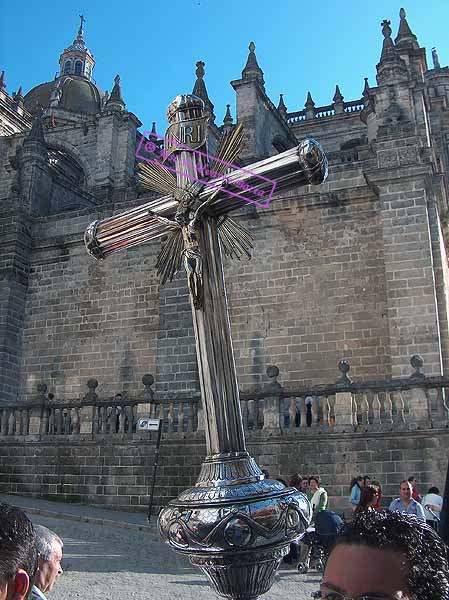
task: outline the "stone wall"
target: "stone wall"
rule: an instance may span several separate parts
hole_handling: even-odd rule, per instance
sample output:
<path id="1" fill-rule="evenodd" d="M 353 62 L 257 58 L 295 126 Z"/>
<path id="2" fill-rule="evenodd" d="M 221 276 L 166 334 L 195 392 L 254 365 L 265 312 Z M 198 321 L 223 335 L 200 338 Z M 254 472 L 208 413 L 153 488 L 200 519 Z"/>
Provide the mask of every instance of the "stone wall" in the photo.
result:
<path id="1" fill-rule="evenodd" d="M 335 165 L 331 179 L 317 190 L 291 191 L 266 209 L 245 208 L 237 217 L 254 237 L 254 257 L 249 261 L 227 261 L 225 267 L 231 323 L 239 383 L 243 391 L 258 391 L 268 364 L 279 365 L 283 384 L 292 388 L 331 381 L 340 358 L 350 359 L 353 376 L 364 379 L 383 378 L 407 372 L 409 356 L 415 352 L 424 355 L 427 375 L 441 373 L 440 340 L 444 335 L 446 307 L 441 300 L 438 305 L 441 318 L 438 324 L 433 269 L 432 243 L 440 248 L 441 237 L 430 240 L 425 192 L 420 181 L 389 183 L 379 176 L 380 197 L 368 188 L 359 168 Z M 85 227 L 94 219 L 107 217 L 113 209 L 92 212 L 87 210 L 33 220 L 33 248 L 24 322 L 21 398 L 30 398 L 40 380 L 47 383 L 50 392 L 65 398 L 81 396 L 87 379 L 95 377 L 102 383 L 102 395 L 136 391 L 135 383 L 147 372 L 155 373 L 157 392 L 175 393 L 199 391 L 191 314 L 184 273 L 180 273 L 171 284 L 160 290 L 154 262 L 162 244 L 156 241 L 97 262 L 86 254 L 82 240 Z M 441 244 L 440 274 L 446 258 Z M 444 283 L 441 275 L 440 295 L 444 299 Z"/>
<path id="2" fill-rule="evenodd" d="M 106 262 L 98 262 L 87 255 L 82 240 L 82 231 L 97 215 L 82 211 L 69 218 L 58 216 L 35 220 L 33 231 L 34 247 L 28 289 L 23 340 L 21 396 L 27 399 L 36 389 L 36 382 L 46 379 L 55 396 L 79 397 L 86 381 L 97 373 L 105 384 L 104 391 L 112 395 L 118 392 L 134 392 L 143 374 L 155 371 L 157 333 L 159 328 L 158 313 L 158 297 L 159 287 L 154 267 L 158 244 L 144 246 L 112 257 Z"/>
<path id="3" fill-rule="evenodd" d="M 254 258 L 248 262 L 227 263 L 227 283 L 234 345 L 239 382 L 246 388 L 259 387 L 268 365 L 275 364 L 281 369 L 283 384 L 292 387 L 320 383 L 333 378 L 332 366 L 344 357 L 350 359 L 354 374 L 363 378 L 383 378 L 390 374 L 388 323 L 385 317 L 386 305 L 384 265 L 378 204 L 367 190 L 356 189 L 361 184 L 355 171 L 346 181 L 338 183 L 344 194 L 341 205 L 332 201 L 327 194 L 312 194 L 298 198 L 292 195 L 277 201 L 274 206 L 247 219 L 246 224 L 254 239 Z"/>
<path id="4" fill-rule="evenodd" d="M 22 334 L 24 323 L 24 313 L 26 301 L 30 269 L 31 239 L 30 232 L 30 220 L 27 214 L 12 202 L 3 202 L 0 218 L 0 362 L 0 402 L 14 402 L 17 398 L 17 384 L 21 376 L 21 360 Z"/>
<path id="5" fill-rule="evenodd" d="M 248 449 L 256 458 L 260 466 L 269 470 L 271 477 L 288 479 L 292 473 L 320 474 L 330 497 L 330 507 L 340 511 L 348 511 L 349 484 L 353 475 L 368 474 L 382 482 L 384 503 L 397 494 L 400 481 L 411 475 L 417 477 L 420 490 L 424 492 L 431 484 L 443 488 L 448 459 L 449 431 L 415 431 L 413 436 L 406 432 L 313 435 L 297 436 L 292 435 L 270 436 L 264 434 L 248 436 Z M 39 442 L 31 439 L 24 442 L 9 440 L 0 442 L 0 492 L 41 497 L 60 501 L 96 503 L 112 508 L 135 511 L 147 509 L 155 445 L 139 436 L 135 440 L 122 437 L 87 439 L 74 436 L 62 442 L 56 437 Z M 205 453 L 205 444 L 201 434 L 189 434 L 189 439 L 181 440 L 172 435 L 163 436 L 154 497 L 155 512 L 182 490 L 194 484 Z"/>

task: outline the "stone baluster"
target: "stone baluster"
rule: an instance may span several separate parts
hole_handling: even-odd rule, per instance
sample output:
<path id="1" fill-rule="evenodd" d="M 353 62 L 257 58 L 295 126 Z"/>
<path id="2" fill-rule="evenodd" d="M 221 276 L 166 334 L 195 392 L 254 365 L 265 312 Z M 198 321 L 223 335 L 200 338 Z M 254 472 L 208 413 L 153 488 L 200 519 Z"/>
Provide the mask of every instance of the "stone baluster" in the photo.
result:
<path id="1" fill-rule="evenodd" d="M 347 374 L 350 369 L 350 363 L 346 360 L 341 360 L 338 365 L 341 375 L 337 381 L 337 385 L 343 388 L 335 394 L 335 403 L 334 407 L 335 421 L 334 430 L 340 432 L 353 431 L 356 424 L 354 421 L 354 404 L 355 404 L 352 392 L 346 389 L 352 382 Z"/>
<path id="2" fill-rule="evenodd" d="M 263 427 L 263 400 L 252 399 L 248 401 L 248 415 L 249 423 L 253 430 L 259 429 Z"/>
<path id="3" fill-rule="evenodd" d="M 392 392 L 386 391 L 384 395 L 384 408 L 382 417 L 382 421 L 384 428 L 388 428 L 392 429 L 393 419 L 393 414 L 392 407 L 393 409 L 392 398 Z"/>
<path id="4" fill-rule="evenodd" d="M 241 400 L 241 409 L 243 425 L 245 429 L 249 429 L 250 428 L 249 421 L 249 409 L 248 405 L 249 401 L 245 400 Z"/>
<path id="5" fill-rule="evenodd" d="M 249 421 L 251 426 L 253 430 L 258 430 L 263 429 L 264 425 L 265 400 L 266 399 L 253 399 L 249 401 L 248 412 L 249 410 Z"/>
<path id="6" fill-rule="evenodd" d="M 354 427 L 358 427 L 359 423 L 360 421 L 361 423 L 361 416 L 360 397 L 358 393 L 354 393 L 352 399 L 352 405 L 353 415 L 352 420 Z"/>
<path id="7" fill-rule="evenodd" d="M 92 433 L 99 433 L 100 425 L 100 407 L 93 407 L 92 428 Z"/>
<path id="8" fill-rule="evenodd" d="M 22 414 L 21 418 L 22 424 L 22 435 L 28 435 L 29 429 L 29 420 L 31 409 L 22 409 Z"/>
<path id="9" fill-rule="evenodd" d="M 60 435 L 64 434 L 64 424 L 63 420 L 64 416 L 64 412 L 62 408 L 56 408 L 54 409 L 55 413 L 55 434 Z"/>
<path id="10" fill-rule="evenodd" d="M 67 408 L 69 409 L 61 409 L 62 415 L 62 433 L 65 435 L 70 435 L 71 431 L 71 408 Z"/>
<path id="11" fill-rule="evenodd" d="M 73 407 L 71 412 L 72 426 L 72 433 L 75 434 L 79 434 L 80 432 L 80 416 L 79 411 L 80 411 L 79 407 Z"/>
<path id="12" fill-rule="evenodd" d="M 48 434 L 51 435 L 55 435 L 56 428 L 55 417 L 55 407 L 53 406 L 48 406 Z"/>
<path id="13" fill-rule="evenodd" d="M 5 408 L 0 408 L 1 416 L 1 433 L 2 437 L 7 435 L 8 427 L 8 419 L 9 409 Z"/>
<path id="14" fill-rule="evenodd" d="M 203 404 L 203 399 L 199 397 L 197 405 L 197 431 L 205 433 L 205 414 Z"/>
<path id="15" fill-rule="evenodd" d="M 98 396 L 95 390 L 98 386 L 98 381 L 93 378 L 87 381 L 88 392 L 82 401 L 80 412 L 80 435 L 90 435 L 93 433 L 98 431 L 98 413 L 97 408 Z"/>
<path id="16" fill-rule="evenodd" d="M 187 431 L 189 432 L 193 432 L 194 430 L 195 410 L 195 404 L 193 400 L 189 400 L 188 404 L 189 408 L 188 415 L 188 422 Z"/>
<path id="17" fill-rule="evenodd" d="M 100 407 L 99 405 L 99 433 L 104 435 L 106 433 L 107 421 L 107 408 L 105 405 L 101 405 Z"/>
<path id="18" fill-rule="evenodd" d="M 7 434 L 10 435 L 14 435 L 15 423 L 15 416 L 14 409 L 10 409 L 8 412 L 8 419 Z"/>
<path id="19" fill-rule="evenodd" d="M 364 426 L 368 426 L 370 423 L 370 416 L 369 418 L 370 407 L 368 399 L 368 395 L 367 393 L 363 393 L 361 403 L 361 424 Z"/>
<path id="20" fill-rule="evenodd" d="M 319 418 L 319 404 L 320 402 L 318 397 L 314 396 L 312 399 L 311 409 L 312 417 L 312 422 L 311 427 L 314 428 L 318 428 L 320 423 Z"/>
<path id="21" fill-rule="evenodd" d="M 321 404 L 322 419 L 323 419 L 322 425 L 324 429 L 328 429 L 330 425 L 330 421 L 329 417 L 330 409 L 328 398 L 327 396 L 322 396 L 320 400 Z"/>
<path id="22" fill-rule="evenodd" d="M 154 384 L 154 379 L 153 375 L 149 374 L 144 374 L 142 378 L 142 382 L 144 386 L 143 398 L 143 402 L 138 404 L 137 409 L 137 419 L 144 418 L 152 418 L 154 411 L 154 392 L 151 386 Z"/>
<path id="23" fill-rule="evenodd" d="M 378 392 L 374 392 L 373 395 L 372 403 L 373 417 L 373 424 L 376 428 L 380 426 L 382 422 L 381 415 L 381 404 L 379 394 Z"/>
<path id="24" fill-rule="evenodd" d="M 45 433 L 45 431 L 42 431 L 42 420 L 45 409 L 45 405 L 47 401 L 47 386 L 44 382 L 37 385 L 37 396 L 29 410 L 30 410 L 29 424 L 28 431 L 29 435 L 37 436 L 41 433 Z"/>
<path id="25" fill-rule="evenodd" d="M 15 409 L 14 412 L 14 432 L 16 436 L 18 436 L 22 434 L 22 427 L 21 410 L 19 409 Z"/>
<path id="26" fill-rule="evenodd" d="M 126 422 L 126 414 L 125 407 L 123 406 L 117 406 L 116 409 L 116 423 L 117 421 L 116 429 L 117 433 L 121 434 L 125 434 Z"/>
<path id="27" fill-rule="evenodd" d="M 296 399 L 297 398 L 293 397 L 289 399 L 288 411 L 289 415 L 289 430 L 292 431 L 295 429 L 296 425 L 296 414 L 297 412 Z"/>
<path id="28" fill-rule="evenodd" d="M 185 401 L 181 400 L 178 405 L 178 418 L 177 431 L 182 433 L 183 431 L 184 433 L 184 423 L 185 419 L 184 412 L 184 402 Z"/>
<path id="29" fill-rule="evenodd" d="M 307 408 L 305 400 L 305 398 L 300 396 L 298 404 L 300 419 L 300 424 L 299 426 L 301 430 L 304 430 L 307 426 Z"/>
<path id="30" fill-rule="evenodd" d="M 168 411 L 168 432 L 173 432 L 174 430 L 174 423 L 175 419 L 174 410 L 174 404 L 172 400 L 169 404 Z"/>
<path id="31" fill-rule="evenodd" d="M 436 416 L 440 427 L 445 425 L 449 419 L 449 409 L 446 402 L 446 396 L 444 388 L 438 388 L 437 392 L 436 407 Z"/>
<path id="32" fill-rule="evenodd" d="M 51 411 L 50 407 L 46 406 L 42 406 L 42 417 L 40 425 L 40 431 L 41 435 L 45 435 L 50 433 L 50 419 Z"/>
<path id="33" fill-rule="evenodd" d="M 429 402 L 429 397 L 427 391 L 424 387 L 419 387 L 419 383 L 425 383 L 426 377 L 422 370 L 424 362 L 420 355 L 413 355 L 410 360 L 411 365 L 414 369 L 414 373 L 410 376 L 409 381 L 418 385 L 407 391 L 404 395 L 407 396 L 409 409 L 408 422 L 407 424 L 409 429 L 421 429 L 431 427 L 431 418 Z"/>
<path id="34" fill-rule="evenodd" d="M 393 398 L 395 410 L 394 419 L 394 424 L 400 427 L 404 425 L 405 421 L 404 410 L 404 403 L 402 391 L 396 392 L 390 392 Z"/>
<path id="35" fill-rule="evenodd" d="M 129 421 L 128 434 L 132 434 L 136 432 L 137 419 L 138 409 L 138 404 L 132 404 L 134 405 L 130 405 L 126 406 L 125 410 L 130 413 L 129 414 Z"/>
<path id="36" fill-rule="evenodd" d="M 265 395 L 264 402 L 263 429 L 275 433 L 280 433 L 281 427 L 280 400 L 283 390 L 281 384 L 276 380 L 279 375 L 279 370 L 277 366 L 269 366 L 266 371 L 267 376 L 271 379 L 270 383 L 266 385 L 264 391 Z"/>

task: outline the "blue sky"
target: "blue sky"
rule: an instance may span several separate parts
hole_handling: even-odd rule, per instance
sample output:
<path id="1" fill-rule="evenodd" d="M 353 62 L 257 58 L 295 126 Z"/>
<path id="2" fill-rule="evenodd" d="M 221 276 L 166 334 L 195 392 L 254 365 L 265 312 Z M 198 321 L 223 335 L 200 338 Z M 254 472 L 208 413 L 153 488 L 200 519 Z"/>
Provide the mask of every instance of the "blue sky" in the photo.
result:
<path id="1" fill-rule="evenodd" d="M 363 87 L 363 77 L 368 76 L 371 84 L 375 85 L 375 68 L 382 46 L 381 22 L 385 17 L 392 21 L 393 37 L 397 33 L 400 6 L 405 6 L 409 23 L 421 46 L 427 47 L 428 62 L 431 66 L 431 46 L 437 46 L 441 66 L 449 64 L 449 0 L 406 0 L 401 4 L 390 0 L 340 1 L 321 0 L 314 5 L 310 0 L 230 0 L 219 2 L 215 0 L 123 1 L 67 0 L 63 2 L 29 0 L 25 2 L 2 2 L 0 9 L 0 70 L 5 68 L 7 88 L 10 93 L 22 85 L 25 92 L 39 83 L 53 79 L 58 67 L 59 54 L 76 36 L 80 12 L 86 17 L 85 39 L 96 60 L 94 76 L 100 88 L 111 91 L 114 75 L 120 73 L 123 95 L 128 109 L 136 114 L 147 129 L 155 119 L 161 133 L 165 127 L 165 108 L 176 94 L 191 91 L 195 80 L 195 64 L 198 59 L 205 61 L 207 87 L 220 125 L 228 102 L 235 117 L 235 95 L 229 81 L 239 78 L 247 58 L 249 41 L 255 41 L 258 63 L 264 71 L 267 91 L 276 106 L 281 91 L 289 111 L 302 109 L 309 89 L 317 106 L 331 103 L 337 82 L 346 100 L 360 98 Z"/>

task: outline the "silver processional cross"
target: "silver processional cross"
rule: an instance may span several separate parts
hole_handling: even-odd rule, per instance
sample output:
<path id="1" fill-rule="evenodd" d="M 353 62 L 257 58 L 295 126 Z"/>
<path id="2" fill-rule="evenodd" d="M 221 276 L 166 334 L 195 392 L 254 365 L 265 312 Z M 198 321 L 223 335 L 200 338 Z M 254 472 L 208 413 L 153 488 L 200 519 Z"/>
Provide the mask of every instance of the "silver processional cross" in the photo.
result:
<path id="1" fill-rule="evenodd" d="M 246 450 L 233 352 L 221 253 L 239 258 L 251 249 L 251 235 L 228 214 L 246 204 L 246 190 L 235 193 L 238 184 L 265 192 L 274 181 L 277 192 L 297 186 L 322 183 L 327 175 L 327 160 L 318 143 L 309 139 L 283 153 L 230 173 L 226 165 L 235 161 L 240 150 L 243 134 L 240 125 L 223 135 L 214 159 L 209 161 L 206 153 L 207 120 L 202 100 L 192 95 L 179 95 L 170 105 L 167 112 L 170 125 L 165 137 L 165 145 L 176 164 L 175 174 L 161 164 L 139 164 L 141 181 L 147 186 L 160 191 L 164 196 L 118 215 L 91 224 L 86 230 L 85 239 L 88 252 L 99 260 L 113 253 L 167 235 L 156 265 L 163 284 L 184 265 L 187 274 L 194 326 L 200 385 L 205 418 L 207 454 L 195 487 L 182 493 L 160 513 L 159 522 L 161 533 L 177 551 L 188 555 L 192 563 L 203 568 L 219 595 L 234 599 L 253 600 L 271 587 L 275 572 L 292 539 L 304 531 L 311 518 L 310 507 L 304 495 L 275 481 L 266 479 Z M 226 174 L 226 185 L 219 178 L 204 185 L 200 174 L 212 165 L 216 173 Z M 226 193 L 233 185 L 234 194 Z M 177 146 L 176 139 L 185 141 Z"/>

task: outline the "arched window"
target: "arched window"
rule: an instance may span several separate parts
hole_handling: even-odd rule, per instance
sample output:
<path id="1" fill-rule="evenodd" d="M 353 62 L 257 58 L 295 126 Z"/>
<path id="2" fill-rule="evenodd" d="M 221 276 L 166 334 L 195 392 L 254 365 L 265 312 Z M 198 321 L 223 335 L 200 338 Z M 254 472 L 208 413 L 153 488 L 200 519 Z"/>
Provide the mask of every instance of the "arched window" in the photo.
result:
<path id="1" fill-rule="evenodd" d="M 82 75 L 82 62 L 80 61 L 76 61 L 75 63 L 75 67 L 74 74 L 77 75 Z"/>
<path id="2" fill-rule="evenodd" d="M 86 76 L 89 80 L 91 77 L 91 69 L 90 65 L 87 64 L 86 66 L 85 73 Z"/>
<path id="3" fill-rule="evenodd" d="M 72 61 L 68 60 L 65 62 L 64 69 L 64 75 L 66 75 L 70 74 L 71 70 L 71 62 Z"/>

